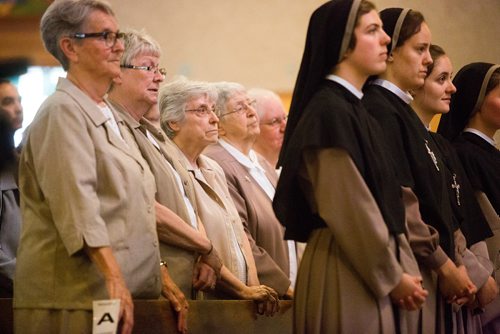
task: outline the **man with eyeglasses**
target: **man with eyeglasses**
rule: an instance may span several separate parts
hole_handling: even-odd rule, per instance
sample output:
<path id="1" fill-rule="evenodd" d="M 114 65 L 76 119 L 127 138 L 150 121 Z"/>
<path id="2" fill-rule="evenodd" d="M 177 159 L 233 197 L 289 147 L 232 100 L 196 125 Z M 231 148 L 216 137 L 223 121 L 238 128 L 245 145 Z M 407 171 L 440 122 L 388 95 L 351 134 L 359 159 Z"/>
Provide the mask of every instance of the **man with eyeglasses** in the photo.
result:
<path id="1" fill-rule="evenodd" d="M 279 96 L 274 92 L 270 90 L 257 88 L 253 88 L 248 91 L 249 98 L 256 100 L 256 109 L 259 119 L 260 129 L 260 133 L 257 137 L 253 146 L 254 150 L 261 155 L 274 167 L 276 166 L 283 141 L 284 133 L 286 124 L 287 116 L 285 112 L 283 104 Z"/>

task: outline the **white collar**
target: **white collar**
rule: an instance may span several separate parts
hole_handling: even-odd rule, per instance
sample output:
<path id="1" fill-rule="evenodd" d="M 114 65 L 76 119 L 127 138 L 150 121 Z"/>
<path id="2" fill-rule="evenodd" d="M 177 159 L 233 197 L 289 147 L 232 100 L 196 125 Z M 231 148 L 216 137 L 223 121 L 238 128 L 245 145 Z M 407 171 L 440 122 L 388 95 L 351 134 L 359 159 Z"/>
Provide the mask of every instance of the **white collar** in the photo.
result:
<path id="1" fill-rule="evenodd" d="M 256 168 L 264 171 L 258 162 L 257 155 L 252 148 L 247 156 L 245 155 L 230 143 L 221 138 L 219 140 L 220 145 L 225 149 L 241 164 L 249 169 Z"/>
<path id="2" fill-rule="evenodd" d="M 466 128 L 462 131 L 465 132 L 469 132 L 475 134 L 483 139 L 496 148 L 496 144 L 495 140 L 489 137 L 485 134 L 478 130 L 474 128 Z"/>
<path id="3" fill-rule="evenodd" d="M 410 104 L 413 100 L 413 98 L 409 93 L 402 90 L 397 86 L 393 83 L 387 80 L 383 79 L 376 79 L 372 81 L 371 80 L 370 84 L 374 84 L 383 87 L 392 92 L 405 102 L 406 104 Z"/>
<path id="4" fill-rule="evenodd" d="M 359 99 L 362 99 L 363 95 L 362 91 L 359 90 L 346 80 L 338 76 L 333 74 L 326 75 L 326 79 L 336 82 L 344 87 L 348 90 Z"/>

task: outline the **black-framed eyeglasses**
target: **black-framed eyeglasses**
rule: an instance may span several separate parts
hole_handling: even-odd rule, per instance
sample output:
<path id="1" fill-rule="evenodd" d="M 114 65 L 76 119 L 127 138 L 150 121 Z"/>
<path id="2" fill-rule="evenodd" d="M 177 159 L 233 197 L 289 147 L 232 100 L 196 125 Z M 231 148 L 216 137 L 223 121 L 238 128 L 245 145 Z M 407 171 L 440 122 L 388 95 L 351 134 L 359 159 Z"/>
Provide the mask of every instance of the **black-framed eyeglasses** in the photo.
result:
<path id="1" fill-rule="evenodd" d="M 215 114 L 216 110 L 216 108 L 215 107 L 209 108 L 206 106 L 204 105 L 194 109 L 188 109 L 184 111 L 187 112 L 192 112 L 201 117 L 206 117 L 213 113 Z"/>
<path id="2" fill-rule="evenodd" d="M 234 113 L 241 114 L 244 112 L 247 113 L 250 108 L 254 109 L 256 105 L 256 101 L 255 99 L 253 100 L 249 100 L 244 102 L 238 103 L 238 105 L 233 110 L 222 115 L 219 118 L 229 115 Z"/>
<path id="3" fill-rule="evenodd" d="M 160 74 L 163 78 L 165 77 L 167 72 L 165 68 L 159 68 L 158 65 L 154 66 L 139 66 L 128 64 L 123 64 L 119 66 L 122 68 L 123 68 L 139 70 L 145 71 L 156 74 Z"/>
<path id="4" fill-rule="evenodd" d="M 104 32 L 86 33 L 75 33 L 72 35 L 70 35 L 70 37 L 78 39 L 95 38 L 99 38 L 103 40 L 104 40 L 106 46 L 110 48 L 114 47 L 118 39 L 122 40 L 124 37 L 124 33 L 120 32 L 102 31 Z"/>
<path id="5" fill-rule="evenodd" d="M 260 124 L 267 125 L 272 126 L 270 127 L 275 127 L 279 126 L 288 119 L 287 118 L 286 114 L 285 116 L 273 118 L 272 119 L 268 121 L 264 121 L 260 122 Z"/>

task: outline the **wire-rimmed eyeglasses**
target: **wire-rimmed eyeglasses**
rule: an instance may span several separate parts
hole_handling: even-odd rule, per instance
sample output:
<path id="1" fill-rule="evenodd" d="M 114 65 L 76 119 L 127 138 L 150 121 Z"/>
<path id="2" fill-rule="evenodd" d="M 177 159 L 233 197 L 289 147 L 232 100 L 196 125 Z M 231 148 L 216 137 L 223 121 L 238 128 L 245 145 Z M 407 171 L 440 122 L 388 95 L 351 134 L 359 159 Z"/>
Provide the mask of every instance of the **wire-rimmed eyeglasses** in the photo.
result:
<path id="1" fill-rule="evenodd" d="M 254 99 L 255 100 L 251 100 L 239 103 L 236 108 L 235 108 L 231 111 L 224 114 L 218 117 L 220 118 L 234 113 L 241 114 L 244 112 L 249 112 L 247 111 L 251 108 L 254 109 L 256 105 L 256 100 Z"/>
<path id="2" fill-rule="evenodd" d="M 263 121 L 259 123 L 263 125 L 268 125 L 272 127 L 282 126 L 280 125 L 287 120 L 287 116 L 285 115 L 281 117 L 276 117 L 271 119 L 268 121 Z"/>
<path id="3" fill-rule="evenodd" d="M 215 114 L 216 110 L 215 107 L 209 108 L 206 106 L 204 105 L 197 108 L 184 110 L 186 111 L 184 112 L 192 112 L 201 117 L 206 117 L 213 113 Z"/>
<path id="4" fill-rule="evenodd" d="M 145 71 L 156 74 L 160 74 L 163 78 L 165 77 L 167 72 L 165 68 L 159 68 L 158 65 L 154 66 L 139 66 L 128 64 L 123 64 L 119 66 L 122 68 L 123 68 L 139 70 Z"/>
<path id="5" fill-rule="evenodd" d="M 124 33 L 117 31 L 118 32 L 104 31 L 103 32 L 87 33 L 75 33 L 69 36 L 76 39 L 96 38 L 100 38 L 104 41 L 106 46 L 110 48 L 114 47 L 117 41 L 118 40 L 122 40 L 124 37 Z"/>

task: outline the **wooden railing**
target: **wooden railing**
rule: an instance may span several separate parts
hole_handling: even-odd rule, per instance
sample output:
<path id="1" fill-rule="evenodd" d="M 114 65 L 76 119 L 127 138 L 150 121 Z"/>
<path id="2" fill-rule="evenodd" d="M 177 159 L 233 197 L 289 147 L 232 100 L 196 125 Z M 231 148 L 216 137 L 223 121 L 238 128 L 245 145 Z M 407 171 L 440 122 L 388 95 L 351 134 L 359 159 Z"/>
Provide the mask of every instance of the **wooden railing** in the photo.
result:
<path id="1" fill-rule="evenodd" d="M 244 334 L 259 333 L 257 334 L 277 333 L 281 334 L 292 333 L 292 301 L 280 301 L 280 312 L 271 317 L 256 315 L 254 302 L 248 301 L 224 300 L 211 300 L 209 301 L 189 301 L 190 306 L 188 318 L 188 333 L 218 334 L 231 333 Z M 168 301 L 144 300 L 134 300 L 134 333 L 141 334 L 150 334 L 176 333 L 176 319 Z M 0 299 L 0 333 L 8 334 L 12 333 L 13 322 L 12 299 Z"/>

